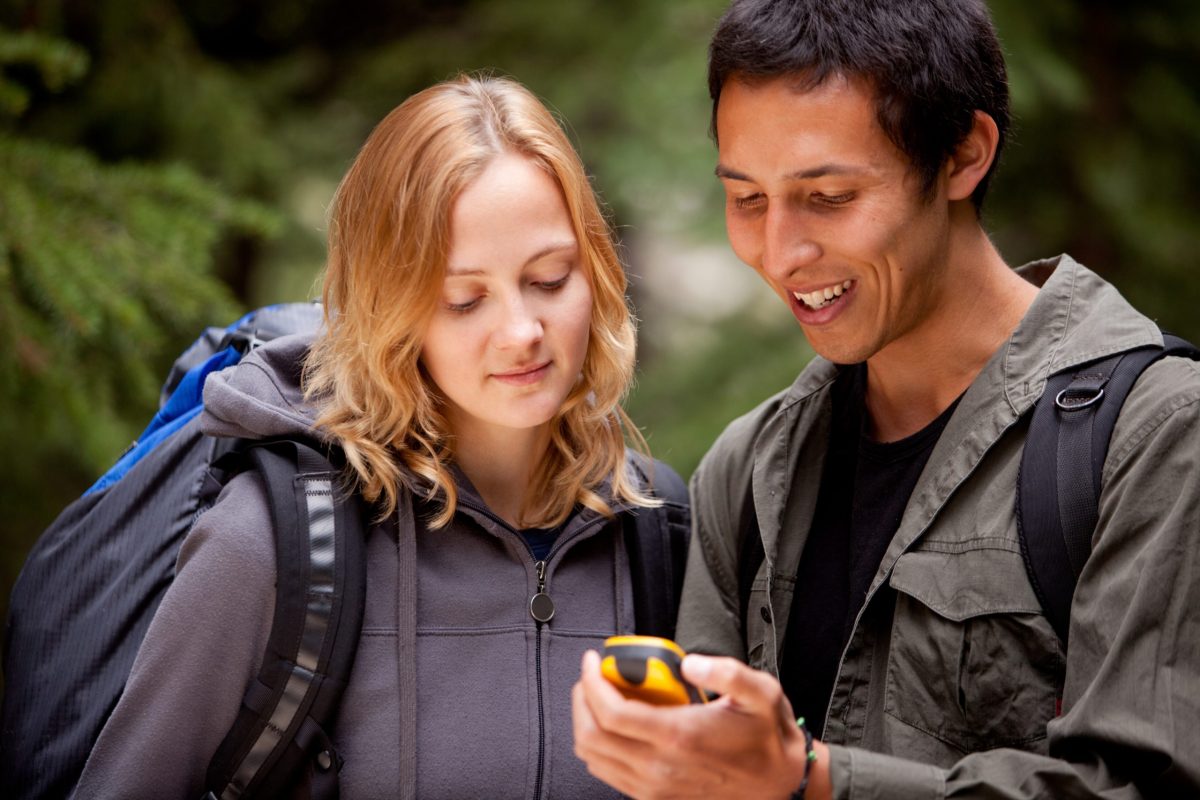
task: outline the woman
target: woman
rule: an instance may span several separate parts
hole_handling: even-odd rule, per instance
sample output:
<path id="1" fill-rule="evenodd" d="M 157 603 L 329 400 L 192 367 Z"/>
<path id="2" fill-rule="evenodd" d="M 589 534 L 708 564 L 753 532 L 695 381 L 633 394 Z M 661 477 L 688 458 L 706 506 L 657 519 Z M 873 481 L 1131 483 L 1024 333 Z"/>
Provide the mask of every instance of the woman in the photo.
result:
<path id="1" fill-rule="evenodd" d="M 613 792 L 591 778 L 573 754 L 569 698 L 583 651 L 636 626 L 630 572 L 621 532 L 625 515 L 658 502 L 630 464 L 623 436 L 639 437 L 618 405 L 633 375 L 634 332 L 624 295 L 625 281 L 604 220 L 578 157 L 554 119 L 526 89 L 505 79 L 464 77 L 422 91 L 399 106 L 372 133 L 337 191 L 331 215 L 324 293 L 326 325 L 314 341 L 292 336 L 263 346 L 235 368 L 210 378 L 205 391 L 205 431 L 236 437 L 317 436 L 340 446 L 357 490 L 378 514 L 367 535 L 367 601 L 354 665 L 331 732 L 339 756 L 341 797 L 609 797 Z M 196 797 L 202 793 L 206 769 L 255 676 L 271 624 L 275 564 L 269 515 L 258 475 L 234 477 L 213 508 L 199 519 L 181 550 L 177 574 L 147 634 L 123 696 L 89 758 L 76 797 Z M 304 360 L 304 393 L 293 375 Z"/>

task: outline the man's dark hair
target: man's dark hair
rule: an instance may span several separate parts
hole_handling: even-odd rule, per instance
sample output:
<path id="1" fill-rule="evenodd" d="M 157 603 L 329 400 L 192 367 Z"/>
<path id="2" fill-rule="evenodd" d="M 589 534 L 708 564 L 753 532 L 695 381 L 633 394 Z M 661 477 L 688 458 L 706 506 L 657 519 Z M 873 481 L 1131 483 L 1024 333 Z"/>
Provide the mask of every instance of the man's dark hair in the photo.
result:
<path id="1" fill-rule="evenodd" d="M 910 159 L 928 194 L 946 160 L 971 130 L 975 109 L 993 117 L 1001 133 L 996 160 L 971 196 L 976 209 L 980 209 L 1009 127 L 1009 95 L 1003 55 L 988 11 L 982 0 L 734 0 L 718 24 L 709 49 L 709 88 L 713 103 L 712 132 L 715 138 L 717 112 L 722 86 L 732 77 L 749 79 L 796 78 L 798 91 L 813 88 L 832 76 L 864 79 L 874 91 L 878 123 L 892 142 Z"/>

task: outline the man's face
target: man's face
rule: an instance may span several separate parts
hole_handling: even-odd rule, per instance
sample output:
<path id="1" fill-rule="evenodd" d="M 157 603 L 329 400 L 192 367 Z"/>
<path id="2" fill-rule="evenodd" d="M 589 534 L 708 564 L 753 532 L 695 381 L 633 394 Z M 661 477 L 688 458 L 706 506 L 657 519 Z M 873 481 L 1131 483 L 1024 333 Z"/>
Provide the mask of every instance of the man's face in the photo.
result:
<path id="1" fill-rule="evenodd" d="M 808 91 L 798 91 L 787 77 L 752 83 L 731 79 L 723 88 L 718 107 L 719 160 L 717 170 L 727 194 L 726 217 L 728 237 L 737 256 L 756 270 L 788 305 L 815 351 L 836 363 L 858 363 L 899 341 L 920 342 L 922 326 L 937 314 L 950 235 L 949 214 L 941 176 L 930 199 L 922 195 L 920 178 L 878 125 L 872 92 L 861 83 L 834 77 Z"/>

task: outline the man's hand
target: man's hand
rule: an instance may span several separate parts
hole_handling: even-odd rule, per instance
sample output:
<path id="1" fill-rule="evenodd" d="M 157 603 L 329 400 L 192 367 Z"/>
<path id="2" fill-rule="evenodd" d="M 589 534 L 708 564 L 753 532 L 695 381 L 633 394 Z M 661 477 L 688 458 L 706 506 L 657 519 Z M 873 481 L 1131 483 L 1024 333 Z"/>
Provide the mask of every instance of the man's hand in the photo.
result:
<path id="1" fill-rule="evenodd" d="M 575 751 L 592 774 L 627 795 L 642 800 L 653 798 L 788 798 L 799 786 L 804 775 L 806 758 L 804 736 L 797 726 L 789 703 L 776 679 L 732 659 L 689 655 L 683 662 L 683 675 L 689 682 L 722 695 L 719 700 L 703 705 L 663 707 L 627 699 L 601 675 L 599 655 L 591 650 L 584 655 L 581 678 L 573 690 Z M 820 742 L 813 742 L 819 759 L 812 765 L 806 800 L 824 800 L 829 797 L 827 749 Z"/>

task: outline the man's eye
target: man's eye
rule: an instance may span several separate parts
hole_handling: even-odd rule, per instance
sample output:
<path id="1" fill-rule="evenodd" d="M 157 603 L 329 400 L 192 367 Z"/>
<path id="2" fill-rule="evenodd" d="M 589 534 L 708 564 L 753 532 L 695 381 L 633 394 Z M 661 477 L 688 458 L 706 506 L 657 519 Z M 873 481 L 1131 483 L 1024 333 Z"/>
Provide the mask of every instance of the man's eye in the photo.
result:
<path id="1" fill-rule="evenodd" d="M 839 194 L 831 195 L 820 193 L 814 193 L 811 198 L 817 203 L 828 206 L 838 206 L 850 202 L 854 197 L 854 192 L 845 192 Z"/>
<path id="2" fill-rule="evenodd" d="M 743 197 L 734 197 L 734 203 L 735 207 L 740 210 L 752 209 L 758 207 L 765 202 L 765 198 L 761 193 L 758 193 Z"/>

